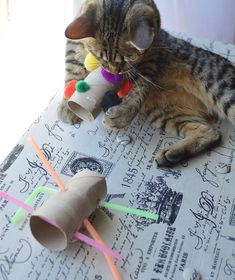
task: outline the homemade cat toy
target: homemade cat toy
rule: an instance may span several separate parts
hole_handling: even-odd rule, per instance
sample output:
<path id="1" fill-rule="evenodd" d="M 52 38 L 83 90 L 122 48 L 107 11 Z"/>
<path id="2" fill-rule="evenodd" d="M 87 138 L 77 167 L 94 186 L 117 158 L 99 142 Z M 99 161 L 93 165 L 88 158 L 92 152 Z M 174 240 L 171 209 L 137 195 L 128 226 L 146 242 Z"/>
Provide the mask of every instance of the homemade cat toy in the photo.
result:
<path id="1" fill-rule="evenodd" d="M 112 256 L 118 259 L 123 259 L 123 257 L 119 254 L 113 251 L 107 247 L 100 244 L 91 239 L 85 235 L 76 231 L 73 237 L 74 237 L 89 245 L 94 247 L 104 253 L 105 252 L 111 256 Z M 36 210 L 28 204 L 25 203 L 15 198 L 4 192 L 0 191 L 0 197 L 10 202 L 11 202 L 20 207 L 20 210 L 24 209 L 26 212 L 34 214 L 34 213 L 38 211 Z M 46 248 L 56 250 L 54 251 L 63 250 L 63 249 L 60 245 L 59 249 L 57 245 L 56 248 L 54 242 L 50 243 L 50 241 L 48 244 L 48 239 L 44 236 L 42 240 L 41 244 L 45 246 Z M 57 226 L 43 216 L 40 216 L 40 219 L 45 222 L 49 224 L 49 226 L 57 227 Z M 50 230 L 49 231 L 45 230 L 44 232 L 45 236 Z M 40 236 L 37 240 L 40 242 Z M 10 222 L 15 223 L 13 220 Z M 31 231 L 33 230 L 31 227 Z"/>
<path id="2" fill-rule="evenodd" d="M 122 280 L 122 279 L 111 257 L 112 256 L 113 256 L 119 259 L 118 254 L 115 255 L 109 248 L 107 248 L 104 242 L 101 238 L 87 219 L 84 219 L 84 224 L 86 228 L 94 240 L 81 233 L 77 232 L 75 232 L 74 237 L 79 239 L 85 243 L 96 248 L 101 251 L 104 255 L 110 269 L 115 280 Z M 30 206 L 21 201 L 20 201 L 4 192 L 0 191 L 0 197 L 1 197 L 17 205 L 25 210 L 30 213 L 33 213 L 34 209 Z M 51 226 L 55 226 L 56 228 L 56 225 L 51 224 Z M 50 224 L 50 221 L 46 221 L 46 222 Z M 45 231 L 44 234 L 46 234 Z"/>
<path id="3" fill-rule="evenodd" d="M 61 250 L 65 249 L 70 241 L 76 238 L 102 251 L 109 266 L 115 280 L 120 280 L 122 279 L 117 269 L 112 260 L 111 256 L 120 259 L 124 259 L 120 254 L 109 249 L 90 223 L 87 218 L 96 209 L 98 205 L 112 209 L 121 211 L 137 215 L 156 220 L 158 219 L 158 215 L 146 212 L 138 209 L 134 209 L 102 201 L 107 192 L 107 188 L 105 178 L 98 173 L 86 170 L 79 172 L 65 184 L 61 180 L 40 149 L 31 136 L 29 141 L 38 156 L 42 161 L 51 175 L 54 179 L 60 188 L 60 192 L 49 188 L 43 187 L 36 188 L 26 200 L 26 204 L 3 192 L 0 192 L 0 197 L 10 201 L 32 214 L 30 218 L 30 227 L 33 235 L 44 247 L 54 250 Z M 36 197 L 38 193 L 46 193 L 52 195 L 39 209 L 34 210 L 30 205 Z M 20 208 L 11 220 L 14 224 L 19 221 L 25 213 Z M 83 223 L 94 240 L 77 231 L 77 230 Z"/>
<path id="4" fill-rule="evenodd" d="M 78 81 L 74 80 L 69 83 L 68 84 L 65 89 L 64 96 L 68 101 L 68 106 L 77 116 L 83 120 L 88 121 L 93 121 L 99 113 L 101 103 L 106 92 L 111 91 L 114 87 L 119 88 L 117 95 L 121 103 L 121 99 L 125 96 L 133 86 L 131 82 L 124 79 L 122 74 L 113 74 L 104 69 L 105 68 L 100 67 L 99 63 L 93 55 L 89 53 L 86 58 L 84 64 L 86 68 L 90 73 L 85 80 Z"/>

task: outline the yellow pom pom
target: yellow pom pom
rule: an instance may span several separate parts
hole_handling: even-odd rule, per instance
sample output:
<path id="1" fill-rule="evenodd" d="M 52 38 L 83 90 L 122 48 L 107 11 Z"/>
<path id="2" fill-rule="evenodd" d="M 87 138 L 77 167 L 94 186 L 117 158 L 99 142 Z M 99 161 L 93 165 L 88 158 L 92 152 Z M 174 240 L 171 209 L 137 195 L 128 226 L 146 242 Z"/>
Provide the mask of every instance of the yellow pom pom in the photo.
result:
<path id="1" fill-rule="evenodd" d="M 99 61 L 90 53 L 89 52 L 85 59 L 84 64 L 86 68 L 89 72 L 93 71 L 99 67 L 100 65 Z"/>

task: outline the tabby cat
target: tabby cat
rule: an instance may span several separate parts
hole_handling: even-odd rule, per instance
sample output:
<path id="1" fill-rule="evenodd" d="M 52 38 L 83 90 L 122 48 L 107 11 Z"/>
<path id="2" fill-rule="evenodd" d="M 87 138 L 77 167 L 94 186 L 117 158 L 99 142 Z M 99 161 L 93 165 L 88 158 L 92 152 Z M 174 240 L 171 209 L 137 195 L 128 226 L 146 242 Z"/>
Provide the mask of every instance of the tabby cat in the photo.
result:
<path id="1" fill-rule="evenodd" d="M 213 147 L 221 142 L 221 133 L 214 127 L 219 117 L 226 117 L 235 125 L 235 67 L 227 60 L 218 55 L 194 46 L 187 42 L 172 36 L 160 28 L 160 16 L 157 8 L 153 0 L 86 0 L 79 15 L 67 28 L 65 34 L 68 39 L 67 43 L 66 64 L 66 82 L 75 79 L 83 79 L 87 74 L 82 61 L 89 50 L 100 62 L 104 68 L 114 73 L 124 73 L 135 85 L 120 105 L 112 107 L 106 112 L 103 122 L 107 128 L 118 129 L 128 126 L 140 110 L 145 113 L 156 126 L 166 131 L 179 135 L 183 138 L 168 148 L 158 151 L 156 155 L 156 161 L 159 166 L 169 166 L 175 164 L 184 159 L 198 154 Z M 67 122 L 74 123 L 80 120 L 68 109 L 66 101 L 62 100 L 58 110 L 62 119 Z"/>

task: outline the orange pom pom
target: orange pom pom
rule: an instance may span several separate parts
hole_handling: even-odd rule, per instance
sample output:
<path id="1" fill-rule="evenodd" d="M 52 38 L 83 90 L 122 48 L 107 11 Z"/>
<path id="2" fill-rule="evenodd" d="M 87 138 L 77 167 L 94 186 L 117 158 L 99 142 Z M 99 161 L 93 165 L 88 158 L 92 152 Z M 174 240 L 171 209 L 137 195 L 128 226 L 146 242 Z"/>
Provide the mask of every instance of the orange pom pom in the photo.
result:
<path id="1" fill-rule="evenodd" d="M 67 100 L 69 100 L 73 94 L 76 90 L 76 86 L 77 80 L 73 80 L 69 82 L 66 86 L 64 92 L 64 98 Z"/>
<path id="2" fill-rule="evenodd" d="M 125 80 L 121 88 L 118 92 L 117 95 L 120 97 L 118 98 L 122 98 L 126 96 L 131 89 L 132 89 L 133 85 L 129 80 Z"/>

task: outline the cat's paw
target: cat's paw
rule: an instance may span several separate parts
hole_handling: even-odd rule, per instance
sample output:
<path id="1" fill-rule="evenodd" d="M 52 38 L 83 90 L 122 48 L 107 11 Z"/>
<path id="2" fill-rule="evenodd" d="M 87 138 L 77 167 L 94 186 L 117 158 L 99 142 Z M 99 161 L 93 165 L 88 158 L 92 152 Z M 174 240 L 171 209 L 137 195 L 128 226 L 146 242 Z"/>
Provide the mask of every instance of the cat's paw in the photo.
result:
<path id="1" fill-rule="evenodd" d="M 62 100 L 62 101 L 59 105 L 57 109 L 57 111 L 58 115 L 63 122 L 68 123 L 73 125 L 74 124 L 81 122 L 81 119 L 74 114 L 69 108 L 66 100 Z"/>
<path id="2" fill-rule="evenodd" d="M 184 159 L 184 154 L 179 151 L 175 150 L 177 149 L 172 149 L 170 148 L 168 149 L 164 149 L 160 150 L 156 153 L 155 160 L 158 166 L 165 166 L 169 167 L 174 165 L 178 163 L 179 162 Z"/>
<path id="3" fill-rule="evenodd" d="M 105 114 L 105 116 L 103 120 L 103 125 L 104 123 L 105 127 L 113 129 L 120 129 L 125 127 L 129 125 L 135 116 L 136 114 L 136 112 L 126 104 L 119 104 L 121 105 L 114 106 L 108 109 L 108 110 Z"/>

